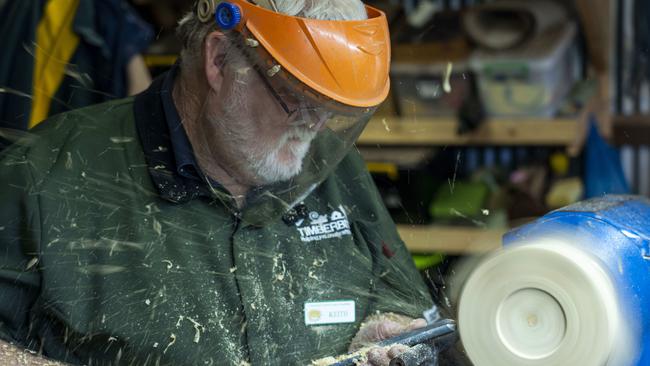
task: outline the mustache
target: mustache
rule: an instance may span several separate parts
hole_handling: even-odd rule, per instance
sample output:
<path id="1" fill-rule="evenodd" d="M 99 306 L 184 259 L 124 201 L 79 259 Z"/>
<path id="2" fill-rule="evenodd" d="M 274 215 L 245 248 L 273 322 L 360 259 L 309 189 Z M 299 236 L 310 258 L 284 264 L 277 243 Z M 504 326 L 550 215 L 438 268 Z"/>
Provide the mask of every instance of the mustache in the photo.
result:
<path id="1" fill-rule="evenodd" d="M 297 139 L 303 142 L 309 142 L 313 140 L 316 136 L 318 132 L 304 127 L 294 127 L 287 131 L 284 136 L 283 136 L 285 140 L 293 139 Z"/>

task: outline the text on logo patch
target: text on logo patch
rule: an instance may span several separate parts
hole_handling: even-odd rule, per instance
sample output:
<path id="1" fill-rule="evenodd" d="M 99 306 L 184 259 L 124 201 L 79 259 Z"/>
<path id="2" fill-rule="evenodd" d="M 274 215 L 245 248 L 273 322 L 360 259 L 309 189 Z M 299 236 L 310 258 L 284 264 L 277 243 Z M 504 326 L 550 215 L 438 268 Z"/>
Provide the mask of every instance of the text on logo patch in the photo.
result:
<path id="1" fill-rule="evenodd" d="M 308 218 L 299 220 L 296 224 L 297 229 L 303 242 L 309 242 L 333 238 L 338 238 L 351 235 L 350 224 L 344 209 L 341 205 L 337 210 L 333 210 L 331 213 L 321 214 L 315 211 L 309 213 Z"/>

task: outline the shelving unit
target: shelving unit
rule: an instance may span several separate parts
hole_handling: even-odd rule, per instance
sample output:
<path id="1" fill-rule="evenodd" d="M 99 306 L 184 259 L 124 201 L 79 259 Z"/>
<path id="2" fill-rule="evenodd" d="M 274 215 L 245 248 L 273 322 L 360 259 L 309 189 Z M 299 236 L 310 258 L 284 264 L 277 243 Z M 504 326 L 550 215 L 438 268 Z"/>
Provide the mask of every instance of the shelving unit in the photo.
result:
<path id="1" fill-rule="evenodd" d="M 575 146 L 582 139 L 584 126 L 579 117 L 550 119 L 533 118 L 517 119 L 495 119 L 487 121 L 474 131 L 462 134 L 458 132 L 458 122 L 453 118 L 402 118 L 391 116 L 374 116 L 356 143 L 361 147 L 368 146 L 379 146 L 387 148 L 403 147 L 407 151 L 415 147 L 428 146 L 469 146 L 473 145 L 492 146 Z M 414 253 L 425 253 L 440 252 L 453 255 L 480 254 L 499 248 L 506 229 L 487 229 L 476 227 L 450 226 L 441 226 L 399 225 L 398 230 L 408 249 Z"/>

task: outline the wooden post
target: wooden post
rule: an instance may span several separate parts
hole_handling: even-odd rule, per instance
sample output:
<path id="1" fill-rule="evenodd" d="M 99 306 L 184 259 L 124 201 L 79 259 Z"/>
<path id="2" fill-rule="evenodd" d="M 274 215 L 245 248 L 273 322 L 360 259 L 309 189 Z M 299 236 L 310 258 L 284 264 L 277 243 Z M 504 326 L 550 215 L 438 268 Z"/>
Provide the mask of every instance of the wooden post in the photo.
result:
<path id="1" fill-rule="evenodd" d="M 612 28 L 614 19 L 613 8 L 613 0 L 576 0 L 576 5 L 586 38 L 591 64 L 598 72 L 606 72 L 610 66 L 610 53 L 613 36 Z"/>
<path id="2" fill-rule="evenodd" d="M 599 85 L 598 95 L 591 105 L 591 110 L 586 115 L 594 114 L 597 116 L 601 133 L 607 138 L 611 138 L 613 131 L 612 114 L 611 107 L 612 103 L 610 89 L 610 70 L 613 65 L 611 58 L 614 41 L 615 11 L 615 0 L 574 0 L 586 39 L 591 69 L 591 77 L 597 78 Z"/>

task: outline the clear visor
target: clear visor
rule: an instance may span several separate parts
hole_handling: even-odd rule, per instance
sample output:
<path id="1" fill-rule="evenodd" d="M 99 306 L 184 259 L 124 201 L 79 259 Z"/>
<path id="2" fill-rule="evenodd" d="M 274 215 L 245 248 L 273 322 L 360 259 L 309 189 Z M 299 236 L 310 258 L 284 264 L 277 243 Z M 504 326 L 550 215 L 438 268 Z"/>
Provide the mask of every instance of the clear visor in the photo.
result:
<path id="1" fill-rule="evenodd" d="M 295 90 L 291 90 L 288 85 L 283 85 L 273 81 L 270 77 L 266 76 L 259 67 L 254 67 L 258 73 L 260 78 L 266 87 L 268 92 L 286 115 L 288 125 L 299 127 L 303 126 L 311 130 L 318 131 L 324 127 L 325 123 L 337 113 L 333 110 L 317 104 L 318 102 L 300 94 Z M 282 78 L 276 75 L 275 78 Z"/>
<path id="2" fill-rule="evenodd" d="M 273 131 L 260 136 L 259 149 L 264 144 L 266 150 L 260 151 L 248 162 L 259 183 L 248 192 L 241 209 L 242 218 L 258 225 L 282 215 L 301 202 L 329 176 L 349 152 L 376 108 L 367 108 L 355 107 L 343 104 L 316 92 L 287 72 L 279 65 L 260 47 L 241 47 L 250 66 L 255 72 L 246 81 L 251 98 L 260 100 L 249 100 L 258 111 L 263 108 L 262 114 L 255 123 L 273 124 Z M 275 136 L 274 140 L 269 142 L 270 136 Z M 264 122 L 265 118 L 274 122 Z"/>

